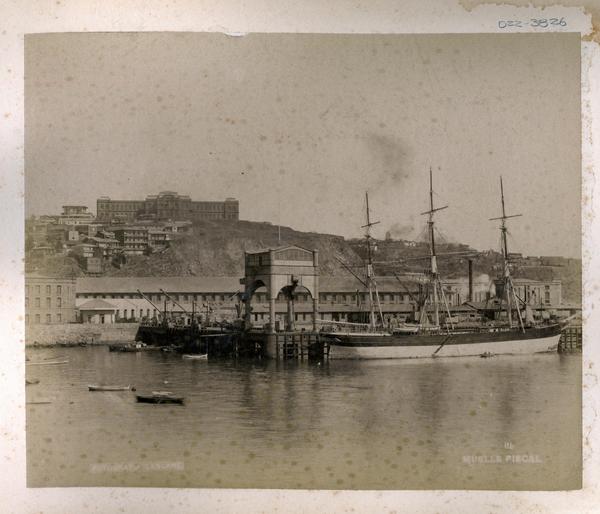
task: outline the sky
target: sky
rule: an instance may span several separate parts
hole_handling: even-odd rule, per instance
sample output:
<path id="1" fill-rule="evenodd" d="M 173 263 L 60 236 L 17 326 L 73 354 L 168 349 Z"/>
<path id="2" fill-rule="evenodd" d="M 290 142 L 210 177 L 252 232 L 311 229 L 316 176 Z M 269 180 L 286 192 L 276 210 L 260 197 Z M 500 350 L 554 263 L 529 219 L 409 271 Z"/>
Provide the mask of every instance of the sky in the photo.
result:
<path id="1" fill-rule="evenodd" d="M 25 185 L 26 215 L 58 214 L 64 204 L 85 204 L 95 213 L 96 198 L 137 199 L 169 189 L 199 200 L 239 199 L 241 218 L 352 237 L 360 236 L 365 220 L 364 192 L 368 190 L 373 219 L 380 220 L 372 235 L 416 239 L 423 231 L 425 219 L 419 214 L 428 209 L 429 167 L 433 170 L 436 206 L 450 206 L 437 215 L 437 226 L 447 241 L 465 243 L 482 250 L 499 248 L 498 222 L 488 220 L 500 214 L 500 175 L 503 179 L 508 214 L 524 214 L 510 221 L 509 250 L 530 255 L 581 256 L 580 187 L 581 153 L 580 88 L 580 43 L 578 34 L 363 35 L 253 34 L 241 37 L 202 33 L 73 33 L 25 36 Z"/>

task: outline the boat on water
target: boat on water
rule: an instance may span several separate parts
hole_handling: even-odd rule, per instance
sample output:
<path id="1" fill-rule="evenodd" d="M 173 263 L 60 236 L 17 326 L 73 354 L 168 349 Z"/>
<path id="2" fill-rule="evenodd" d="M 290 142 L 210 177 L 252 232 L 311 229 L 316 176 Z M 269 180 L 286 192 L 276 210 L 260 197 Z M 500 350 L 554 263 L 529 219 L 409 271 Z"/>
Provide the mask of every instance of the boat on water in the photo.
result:
<path id="1" fill-rule="evenodd" d="M 446 207 L 434 207 L 432 173 L 430 168 L 429 210 L 421 214 L 428 216 L 429 268 L 427 272 L 427 294 L 419 305 L 419 320 L 415 323 L 407 323 L 395 328 L 388 327 L 384 323 L 373 269 L 371 227 L 379 222 L 371 222 L 367 193 L 367 218 L 365 238 L 367 254 L 364 280 L 355 275 L 368 290 L 370 301 L 369 324 L 331 322 L 335 329 L 321 332 L 330 344 L 329 359 L 372 359 L 483 356 L 510 354 L 531 354 L 557 351 L 561 334 L 569 320 L 550 322 L 535 322 L 532 318 L 524 320 L 521 312 L 526 306 L 524 301 L 517 296 L 510 273 L 510 262 L 508 249 L 506 220 L 521 215 L 506 215 L 503 186 L 500 178 L 502 215 L 490 220 L 500 220 L 503 267 L 502 288 L 497 293 L 506 309 L 506 320 L 493 320 L 485 321 L 466 327 L 453 322 L 443 284 L 438 273 L 434 226 L 434 214 Z"/>
<path id="2" fill-rule="evenodd" d="M 88 390 L 91 391 L 136 391 L 135 387 L 128 385 L 124 386 L 120 385 L 88 385 Z"/>
<path id="3" fill-rule="evenodd" d="M 208 354 L 184 354 L 183 353 L 182 358 L 188 360 L 207 360 L 208 358 Z"/>
<path id="4" fill-rule="evenodd" d="M 113 344 L 109 345 L 109 352 L 116 352 L 131 353 L 149 351 L 159 351 L 162 349 L 159 347 L 147 345 L 145 343 L 133 342 L 135 343 L 117 344 Z"/>
<path id="5" fill-rule="evenodd" d="M 40 383 L 40 380 L 38 379 L 26 379 L 25 382 L 26 385 L 35 385 Z"/>
<path id="6" fill-rule="evenodd" d="M 66 364 L 70 361 L 67 359 L 63 360 L 47 361 L 26 361 L 27 366 L 28 365 L 53 365 Z"/>
<path id="7" fill-rule="evenodd" d="M 190 312 L 180 304 L 178 300 L 161 288 L 160 292 L 164 295 L 164 305 L 162 309 L 152 301 L 150 297 L 138 289 L 137 291 L 141 298 L 145 299 L 159 314 L 158 319 L 144 320 L 140 324 L 134 339 L 153 347 L 182 347 L 189 352 L 199 349 L 205 353 L 207 344 L 206 337 L 215 336 L 225 336 L 234 332 L 239 332 L 240 327 L 234 324 L 225 322 L 217 323 L 216 319 L 210 320 L 213 309 L 208 301 L 202 305 L 207 310 L 203 315 L 199 312 L 196 300 L 192 299 Z M 179 314 L 169 313 L 167 300 L 180 309 Z"/>
<path id="8" fill-rule="evenodd" d="M 184 397 L 175 396 L 172 392 L 162 391 L 154 391 L 148 395 L 136 395 L 137 402 L 141 403 L 162 404 L 177 404 L 184 405 Z"/>

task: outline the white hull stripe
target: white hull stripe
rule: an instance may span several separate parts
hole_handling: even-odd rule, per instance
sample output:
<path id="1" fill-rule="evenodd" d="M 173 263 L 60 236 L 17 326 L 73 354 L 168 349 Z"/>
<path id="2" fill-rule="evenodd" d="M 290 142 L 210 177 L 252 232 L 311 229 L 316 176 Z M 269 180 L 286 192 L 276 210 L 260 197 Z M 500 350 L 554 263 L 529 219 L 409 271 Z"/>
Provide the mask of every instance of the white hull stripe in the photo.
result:
<path id="1" fill-rule="evenodd" d="M 343 346 L 331 343 L 329 358 L 334 359 L 384 359 L 407 358 L 448 357 L 511 354 L 531 354 L 557 351 L 560 333 L 546 338 L 502 341 L 462 344 L 458 343 L 436 347 L 431 345 L 421 346 L 380 346 L 376 345 L 362 346 Z"/>

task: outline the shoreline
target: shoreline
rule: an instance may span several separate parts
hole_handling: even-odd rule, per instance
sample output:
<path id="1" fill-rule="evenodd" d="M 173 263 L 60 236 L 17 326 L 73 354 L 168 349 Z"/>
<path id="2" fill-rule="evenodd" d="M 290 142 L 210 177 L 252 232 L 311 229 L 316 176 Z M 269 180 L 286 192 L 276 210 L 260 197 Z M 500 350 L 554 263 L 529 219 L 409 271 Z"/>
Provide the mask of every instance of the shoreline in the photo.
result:
<path id="1" fill-rule="evenodd" d="M 62 324 L 40 325 L 27 326 L 25 332 L 25 348 L 63 347 L 111 344 L 121 342 L 134 341 L 140 323 L 96 324 L 70 323 L 62 323 Z"/>

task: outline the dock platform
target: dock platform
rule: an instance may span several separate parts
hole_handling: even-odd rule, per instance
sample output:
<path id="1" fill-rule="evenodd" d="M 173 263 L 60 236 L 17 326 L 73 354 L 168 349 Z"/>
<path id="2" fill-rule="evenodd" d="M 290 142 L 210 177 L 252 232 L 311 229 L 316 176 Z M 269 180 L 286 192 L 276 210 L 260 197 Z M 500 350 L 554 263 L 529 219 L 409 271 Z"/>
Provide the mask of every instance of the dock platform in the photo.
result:
<path id="1" fill-rule="evenodd" d="M 559 345 L 558 349 L 559 353 L 573 352 L 577 352 L 582 350 L 582 325 L 572 325 L 566 327 L 563 331 L 560 338 Z"/>
<path id="2" fill-rule="evenodd" d="M 294 360 L 321 361 L 329 358 L 329 344 L 318 332 L 298 331 L 292 332 L 279 332 L 274 334 L 259 332 L 249 332 L 243 335 L 241 339 L 238 351 L 238 355 L 243 355 L 253 351 L 262 357 L 278 360 Z"/>

